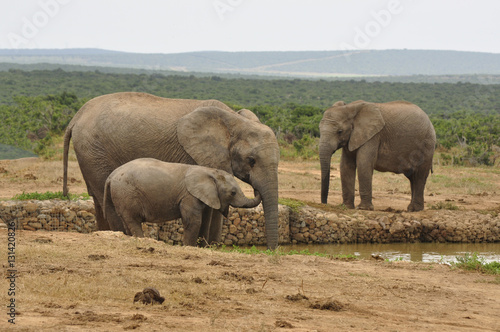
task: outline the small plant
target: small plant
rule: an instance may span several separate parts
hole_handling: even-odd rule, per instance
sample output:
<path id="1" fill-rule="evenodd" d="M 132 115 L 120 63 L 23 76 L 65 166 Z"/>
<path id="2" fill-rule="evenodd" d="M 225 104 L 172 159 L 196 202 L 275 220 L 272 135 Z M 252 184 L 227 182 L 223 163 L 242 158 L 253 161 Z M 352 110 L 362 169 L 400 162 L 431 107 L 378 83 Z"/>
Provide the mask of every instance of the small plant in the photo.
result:
<path id="1" fill-rule="evenodd" d="M 485 279 L 481 279 L 474 281 L 477 283 L 486 283 L 491 284 L 500 285 L 500 276 L 496 276 L 495 279 L 491 280 Z"/>
<path id="2" fill-rule="evenodd" d="M 405 260 L 404 257 L 400 256 L 398 257 L 393 258 L 395 259 L 390 259 L 388 258 L 384 260 L 387 262 L 400 262 Z"/>
<path id="3" fill-rule="evenodd" d="M 234 245 L 231 247 L 227 247 L 226 245 L 222 245 L 217 249 L 226 252 L 233 252 L 252 255 L 257 254 L 263 254 L 271 256 L 276 256 L 299 255 L 306 255 L 311 256 L 324 257 L 337 260 L 354 260 L 358 257 L 354 255 L 346 255 L 342 254 L 334 255 L 324 253 L 320 253 L 316 252 L 312 253 L 307 249 L 299 251 L 295 250 L 291 250 L 287 251 L 283 250 L 282 247 L 278 247 L 277 249 L 273 250 L 268 249 L 264 250 L 259 249 L 254 246 L 250 247 L 241 247 Z"/>
<path id="4" fill-rule="evenodd" d="M 479 256 L 478 253 L 475 252 L 471 254 L 466 252 L 463 256 L 456 256 L 457 262 L 453 263 L 452 262 L 452 266 L 462 269 L 470 271 L 477 271 L 482 273 L 491 274 L 500 274 L 500 262 L 495 262 L 497 261 L 486 263 L 484 258 Z"/>
<path id="5" fill-rule="evenodd" d="M 280 198 L 279 200 L 279 204 L 288 206 L 289 207 L 295 212 L 298 212 L 301 207 L 305 206 L 305 203 L 302 202 L 294 199 L 288 198 Z"/>
<path id="6" fill-rule="evenodd" d="M 70 200 L 75 200 L 81 197 L 85 200 L 92 198 L 87 193 L 77 194 L 69 194 L 70 197 L 64 196 L 62 192 L 50 192 L 48 191 L 44 193 L 40 193 L 36 192 L 28 193 L 24 192 L 13 197 L 13 200 L 49 200 L 53 199 Z"/>
<path id="7" fill-rule="evenodd" d="M 343 204 L 338 204 L 334 205 L 329 203 L 330 204 L 326 204 L 311 202 L 307 202 L 307 205 L 314 208 L 322 210 L 326 212 L 334 212 L 338 213 L 340 212 L 349 214 L 350 213 L 348 208 Z"/>
<path id="8" fill-rule="evenodd" d="M 448 210 L 460 210 L 458 209 L 460 208 L 451 202 L 447 201 L 445 202 L 439 202 L 429 207 L 432 210 L 439 210 L 443 209 Z"/>
<path id="9" fill-rule="evenodd" d="M 351 276 L 358 277 L 369 277 L 371 276 L 367 273 L 359 273 L 349 272 L 347 273 Z"/>

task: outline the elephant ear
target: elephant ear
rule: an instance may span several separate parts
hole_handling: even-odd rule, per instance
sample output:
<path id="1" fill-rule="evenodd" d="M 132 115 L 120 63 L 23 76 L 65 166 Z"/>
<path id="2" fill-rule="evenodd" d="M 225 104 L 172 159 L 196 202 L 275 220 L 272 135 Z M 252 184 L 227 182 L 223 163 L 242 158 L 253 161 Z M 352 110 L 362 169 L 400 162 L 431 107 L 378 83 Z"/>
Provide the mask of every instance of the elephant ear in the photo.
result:
<path id="1" fill-rule="evenodd" d="M 242 116 L 252 121 L 260 123 L 260 121 L 256 115 L 251 111 L 247 109 L 242 109 L 237 112 L 237 113 Z"/>
<path id="2" fill-rule="evenodd" d="M 331 106 L 334 107 L 344 106 L 347 104 L 343 101 L 338 101 Z"/>
<path id="3" fill-rule="evenodd" d="M 219 198 L 216 182 L 210 171 L 206 171 L 208 170 L 203 167 L 199 167 L 195 166 L 189 169 L 186 173 L 185 177 L 185 181 L 186 187 L 189 193 L 195 197 L 200 200 L 205 204 L 210 207 L 217 210 L 221 208 L 221 204 Z"/>
<path id="4" fill-rule="evenodd" d="M 386 125 L 379 108 L 375 103 L 362 103 L 356 103 L 351 106 L 346 107 L 353 108 L 352 112 L 354 112 L 353 129 L 349 141 L 348 147 L 351 152 L 359 148 L 379 132 Z"/>
<path id="5" fill-rule="evenodd" d="M 229 155 L 230 137 L 230 133 L 226 124 L 226 118 L 231 115 L 228 111 L 215 107 L 200 107 L 180 119 L 177 125 L 177 137 L 179 142 L 185 150 L 198 165 L 224 170 L 232 175 L 230 153 Z"/>

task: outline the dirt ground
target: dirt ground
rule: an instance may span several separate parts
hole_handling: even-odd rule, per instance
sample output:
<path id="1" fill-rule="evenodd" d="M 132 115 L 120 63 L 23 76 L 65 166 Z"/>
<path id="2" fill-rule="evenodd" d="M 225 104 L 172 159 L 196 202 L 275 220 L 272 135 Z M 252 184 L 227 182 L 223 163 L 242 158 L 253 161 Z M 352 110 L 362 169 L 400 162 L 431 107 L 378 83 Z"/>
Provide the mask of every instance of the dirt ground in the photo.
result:
<path id="1" fill-rule="evenodd" d="M 498 210 L 500 206 L 500 169 L 496 167 L 466 167 L 434 166 L 434 173 L 430 175 L 427 182 L 425 196 L 426 208 L 430 207 L 439 203 L 449 203 L 461 209 L 472 210 Z M 24 158 L 16 160 L 0 160 L 0 199 L 10 199 L 15 195 L 24 192 L 31 192 L 62 191 L 62 161 L 42 161 L 37 158 Z M 305 202 L 320 203 L 320 173 L 319 161 L 280 161 L 279 170 L 279 196 L 283 198 L 294 198 Z M 376 210 L 384 211 L 389 209 L 405 211 L 410 201 L 410 185 L 408 180 L 402 175 L 375 172 L 373 179 L 373 203 Z M 337 205 L 342 203 L 341 193 L 340 174 L 338 167 L 340 152 L 332 159 L 331 181 L 329 199 L 329 204 Z M 75 160 L 69 162 L 69 188 L 71 193 L 77 194 L 86 192 L 86 187 L 77 163 Z M 253 191 L 250 186 L 240 182 L 245 192 L 251 195 Z M 356 196 L 356 204 L 359 204 L 359 196 Z"/>
<path id="2" fill-rule="evenodd" d="M 0 321 L 0 330 L 43 331 L 273 331 L 355 331 L 370 330 L 393 331 L 500 331 L 500 277 L 463 271 L 435 263 L 390 262 L 375 260 L 342 260 L 304 255 L 284 256 L 250 255 L 220 252 L 216 250 L 173 246 L 150 239 L 137 239 L 113 232 L 98 232 L 91 234 L 17 231 L 16 236 L 16 266 L 15 295 L 17 315 L 15 327 L 8 323 L 6 313 Z M 426 208 L 445 201 L 461 209 L 498 210 L 500 203 L 500 171 L 496 168 L 456 168 L 436 167 L 428 182 L 426 192 Z M 0 161 L 0 199 L 6 199 L 23 192 L 62 191 L 62 163 L 58 161 L 43 162 L 30 158 L 13 161 Z M 281 161 L 280 166 L 280 196 L 319 203 L 319 163 L 314 161 L 301 162 Z M 403 176 L 377 172 L 374 177 L 374 203 L 376 210 L 404 210 L 409 202 L 409 183 Z M 146 287 L 155 287 L 166 300 L 161 304 L 133 303 L 134 295 Z M 75 161 L 70 164 L 71 193 L 83 193 L 86 189 Z M 333 162 L 330 204 L 340 204 L 340 178 Z M 0 300 L 5 309 L 11 298 L 8 294 L 9 280 L 3 277 L 0 282 Z M 7 249 L 7 231 L 0 228 L 0 246 Z M 7 272 L 7 250 L 1 250 L 1 264 Z"/>
<path id="3" fill-rule="evenodd" d="M 15 298 L 18 312 L 15 330 L 7 321 L 6 314 L 0 321 L 0 330 L 49 331 L 118 331 L 127 330 L 150 331 L 360 331 L 364 330 L 399 331 L 500 331 L 500 288 L 497 277 L 462 271 L 438 264 L 360 260 L 346 261 L 303 255 L 282 256 L 251 255 L 219 252 L 208 249 L 172 246 L 150 239 L 138 239 L 112 232 L 98 232 L 94 234 L 25 232 L 16 233 L 16 259 L 17 273 Z M 133 303 L 134 295 L 146 287 L 155 287 L 165 299 L 162 304 Z M 4 305 L 10 300 L 7 296 L 8 280 L 3 278 L 1 282 L 1 300 Z M 6 248 L 6 230 L 0 230 L 1 247 Z"/>

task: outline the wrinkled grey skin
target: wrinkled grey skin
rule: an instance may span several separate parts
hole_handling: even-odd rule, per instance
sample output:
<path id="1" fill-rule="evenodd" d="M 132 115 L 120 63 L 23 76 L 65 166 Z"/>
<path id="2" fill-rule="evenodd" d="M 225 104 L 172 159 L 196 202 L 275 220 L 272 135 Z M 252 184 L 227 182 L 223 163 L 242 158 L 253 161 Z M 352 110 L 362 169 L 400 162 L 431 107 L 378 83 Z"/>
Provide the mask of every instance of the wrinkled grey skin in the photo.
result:
<path id="1" fill-rule="evenodd" d="M 208 240 L 209 208 L 217 210 L 227 217 L 229 206 L 241 208 L 251 208 L 257 206 L 261 200 L 259 194 L 253 199 L 246 198 L 233 176 L 224 171 L 201 166 L 164 162 L 150 158 L 140 158 L 127 163 L 114 170 L 109 176 L 105 184 L 103 207 L 105 217 L 111 211 L 117 214 L 128 232 L 135 236 L 144 237 L 141 222 L 162 222 L 182 218 L 184 229 L 184 245 L 196 246 L 199 238 L 204 239 L 203 243 Z"/>
<path id="2" fill-rule="evenodd" d="M 374 169 L 379 171 L 386 172 L 403 173 L 411 182 L 411 201 L 408 207 L 408 211 L 421 211 L 424 207 L 424 191 L 426 180 L 431 169 L 436 140 L 435 131 L 427 115 L 417 106 L 411 103 L 403 101 L 397 101 L 381 104 L 358 101 L 348 104 L 341 101 L 336 103 L 330 108 L 326 110 L 320 124 L 320 140 L 319 149 L 321 169 L 321 201 L 326 205 L 329 189 L 331 156 L 338 149 L 342 148 L 342 154 L 340 168 L 343 202 L 348 208 L 354 208 L 355 185 L 356 169 L 358 174 L 359 190 L 361 200 L 358 209 L 373 210 L 372 197 L 372 178 Z"/>
<path id="3" fill-rule="evenodd" d="M 94 198 L 97 225 L 99 230 L 109 229 L 127 232 L 115 213 L 109 213 L 103 218 L 102 207 L 105 180 L 113 170 L 129 161 L 140 158 L 154 158 L 162 161 L 200 165 L 223 170 L 250 184 L 261 195 L 266 225 L 267 247 L 274 249 L 278 244 L 278 173 L 279 151 L 277 140 L 271 129 L 259 122 L 256 116 L 247 109 L 239 113 L 232 111 L 227 105 L 215 100 L 204 101 L 160 98 L 149 94 L 128 92 L 106 95 L 92 99 L 79 110 L 67 127 L 64 140 L 64 163 L 63 192 L 67 194 L 67 162 L 70 139 L 73 139 L 73 144 L 80 168 L 90 194 Z M 214 211 L 211 221 L 209 243 L 220 241 L 221 235 L 220 221 L 222 217 L 220 213 Z"/>

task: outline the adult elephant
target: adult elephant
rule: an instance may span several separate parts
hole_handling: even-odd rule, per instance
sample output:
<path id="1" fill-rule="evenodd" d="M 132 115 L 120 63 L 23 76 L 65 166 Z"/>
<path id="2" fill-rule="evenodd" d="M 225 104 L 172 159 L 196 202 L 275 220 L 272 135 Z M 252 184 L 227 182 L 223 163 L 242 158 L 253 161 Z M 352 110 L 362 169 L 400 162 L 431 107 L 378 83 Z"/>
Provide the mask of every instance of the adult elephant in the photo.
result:
<path id="1" fill-rule="evenodd" d="M 196 164 L 223 170 L 250 184 L 261 195 L 266 226 L 267 247 L 275 249 L 278 244 L 278 173 L 279 151 L 277 140 L 272 130 L 260 122 L 252 112 L 243 109 L 240 113 L 232 111 L 227 105 L 215 100 L 188 100 L 163 98 L 144 93 L 125 92 L 100 96 L 89 101 L 78 111 L 66 129 L 64 140 L 64 162 L 63 193 L 67 194 L 67 172 L 69 144 L 72 137 L 75 152 L 89 193 L 94 199 L 98 230 L 126 230 L 114 211 L 106 211 L 106 220 L 103 216 L 102 205 L 105 181 L 110 173 L 119 166 L 135 159 L 147 157 L 169 162 Z M 213 211 L 208 242 L 218 242 L 221 237 L 222 216 L 218 211 Z"/>
<path id="2" fill-rule="evenodd" d="M 330 108 L 326 110 L 320 123 L 320 138 L 319 149 L 321 168 L 321 201 L 326 205 L 329 189 L 331 156 L 337 149 L 342 148 L 342 153 L 340 167 L 343 203 L 349 208 L 354 208 L 355 185 L 356 169 L 358 174 L 360 199 L 359 209 L 373 210 L 372 197 L 372 183 L 373 169 L 384 172 L 403 173 L 411 182 L 411 201 L 408 207 L 408 211 L 418 211 L 424 209 L 424 188 L 429 172 L 432 168 L 432 162 L 436 140 L 434 128 L 427 115 L 417 106 L 411 103 L 403 101 L 397 101 L 385 103 L 373 103 L 362 101 L 358 101 L 348 104 L 341 101 L 336 103 Z"/>

